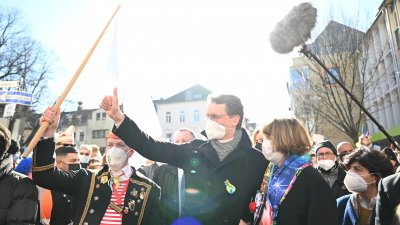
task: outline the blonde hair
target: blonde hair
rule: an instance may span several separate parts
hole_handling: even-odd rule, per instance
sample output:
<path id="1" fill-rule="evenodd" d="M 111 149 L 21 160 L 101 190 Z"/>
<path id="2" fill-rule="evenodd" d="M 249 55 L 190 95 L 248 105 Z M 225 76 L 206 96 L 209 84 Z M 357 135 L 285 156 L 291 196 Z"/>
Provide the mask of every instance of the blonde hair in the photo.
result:
<path id="1" fill-rule="evenodd" d="M 283 153 L 287 155 L 302 155 L 308 152 L 311 148 L 312 144 L 312 140 L 307 131 L 304 127 L 297 119 L 293 118 L 283 118 L 281 119 L 275 119 L 271 122 L 265 125 L 262 129 L 263 134 L 271 141 L 276 150 Z"/>

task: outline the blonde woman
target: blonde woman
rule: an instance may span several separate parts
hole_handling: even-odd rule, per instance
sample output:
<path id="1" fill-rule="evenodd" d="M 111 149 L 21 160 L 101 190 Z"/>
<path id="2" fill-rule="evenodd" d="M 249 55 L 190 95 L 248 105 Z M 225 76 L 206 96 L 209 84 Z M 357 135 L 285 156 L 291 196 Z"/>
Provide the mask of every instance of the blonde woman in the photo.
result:
<path id="1" fill-rule="evenodd" d="M 256 210 L 254 214 L 254 224 L 261 225 L 277 224 L 282 225 L 338 225 L 338 216 L 334 197 L 328 185 L 317 170 L 311 166 L 311 159 L 308 153 L 311 148 L 312 143 L 311 139 L 306 130 L 295 118 L 285 118 L 283 119 L 276 119 L 263 127 L 262 132 L 265 138 L 262 145 L 262 151 L 266 159 L 271 162 L 265 172 L 263 182 L 255 197 Z"/>

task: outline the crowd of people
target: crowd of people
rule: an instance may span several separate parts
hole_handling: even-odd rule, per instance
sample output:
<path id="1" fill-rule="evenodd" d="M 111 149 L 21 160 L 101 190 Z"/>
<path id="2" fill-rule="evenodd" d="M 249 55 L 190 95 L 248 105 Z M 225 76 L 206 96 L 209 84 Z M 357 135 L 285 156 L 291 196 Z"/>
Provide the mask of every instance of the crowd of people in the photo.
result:
<path id="1" fill-rule="evenodd" d="M 142 131 L 135 122 L 120 110 L 116 88 L 113 95 L 104 97 L 100 106 L 115 123 L 105 140 L 106 146 L 103 157 L 98 146 L 86 144 L 76 147 L 70 130 L 56 136 L 61 112 L 49 106 L 40 118 L 40 122 L 49 124 L 30 157 L 17 161 L 13 157 L 19 150 L 18 142 L 12 140 L 8 129 L 0 123 L 0 224 L 81 224 L 86 225 L 90 224 L 195 225 L 243 225 L 247 224 L 262 225 L 373 225 L 400 225 L 400 176 L 397 172 L 399 153 L 395 149 L 387 147 L 379 151 L 373 149 L 368 136 L 362 136 L 358 147 L 349 142 L 340 142 L 335 146 L 329 139 L 314 143 L 304 126 L 295 118 L 276 118 L 255 131 L 252 140 L 242 125 L 244 110 L 239 98 L 232 95 L 210 96 L 206 112 L 205 139 L 197 138 L 191 129 L 183 128 L 176 131 L 171 142 L 158 141 Z M 154 163 L 137 169 L 129 165 L 129 158 L 133 157 L 136 151 Z"/>

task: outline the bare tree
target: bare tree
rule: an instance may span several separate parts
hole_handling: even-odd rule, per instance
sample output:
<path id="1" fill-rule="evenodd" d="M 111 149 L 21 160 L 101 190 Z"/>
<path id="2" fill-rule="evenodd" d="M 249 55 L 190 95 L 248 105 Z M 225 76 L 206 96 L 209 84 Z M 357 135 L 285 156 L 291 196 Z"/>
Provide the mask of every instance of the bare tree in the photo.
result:
<path id="1" fill-rule="evenodd" d="M 296 99 L 294 101 L 295 114 L 304 121 L 311 120 L 314 126 L 310 133 L 319 133 L 330 132 L 330 136 L 334 136 L 336 132 L 341 132 L 345 134 L 355 142 L 358 142 L 358 133 L 365 119 L 361 108 L 353 101 L 351 96 L 347 95 L 344 91 L 326 72 L 322 67 L 315 62 L 303 57 L 298 59 L 297 63 L 303 66 L 303 69 L 296 68 L 298 74 L 301 78 L 299 83 L 302 88 L 298 88 L 291 90 L 292 94 Z M 329 68 L 331 73 L 335 75 L 353 95 L 358 101 L 362 103 L 368 90 L 375 87 L 376 80 L 367 80 L 366 71 L 367 65 L 370 64 L 368 54 L 364 49 L 370 49 L 367 45 L 372 42 L 364 40 L 370 38 L 364 33 L 351 27 L 332 21 L 327 26 L 311 45 L 308 46 L 315 55 Z M 328 131 L 326 123 L 335 128 Z M 304 72 L 304 68 L 308 68 L 308 71 Z"/>
<path id="2" fill-rule="evenodd" d="M 0 7 L 0 81 L 20 81 L 20 90 L 33 94 L 32 106 L 18 105 L 14 116 L 10 123 L 12 124 L 16 118 L 28 118 L 34 114 L 34 109 L 42 99 L 46 98 L 47 95 L 48 83 L 51 74 L 50 69 L 52 63 L 51 59 L 51 55 L 44 50 L 40 43 L 30 37 L 29 30 L 20 12 L 15 9 L 11 9 Z"/>

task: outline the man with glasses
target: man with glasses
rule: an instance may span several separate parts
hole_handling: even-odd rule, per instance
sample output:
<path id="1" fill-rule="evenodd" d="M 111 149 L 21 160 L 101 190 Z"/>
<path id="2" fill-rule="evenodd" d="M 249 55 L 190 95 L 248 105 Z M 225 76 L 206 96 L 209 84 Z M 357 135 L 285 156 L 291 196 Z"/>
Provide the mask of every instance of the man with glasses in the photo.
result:
<path id="1" fill-rule="evenodd" d="M 197 139 L 185 144 L 176 144 L 157 141 L 140 130 L 136 123 L 121 112 L 118 103 L 117 89 L 114 89 L 113 95 L 104 97 L 101 106 L 114 122 L 113 132 L 123 140 L 129 146 L 133 148 L 146 158 L 160 162 L 164 162 L 184 170 L 185 178 L 185 190 L 184 217 L 177 220 L 175 224 L 199 224 L 208 225 L 231 224 L 239 224 L 241 218 L 247 221 L 251 218 L 243 218 L 249 214 L 249 202 L 259 188 L 266 168 L 267 162 L 262 153 L 252 147 L 252 143 L 245 130 L 241 128 L 243 117 L 243 107 L 239 98 L 232 95 L 221 95 L 209 98 L 207 109 L 207 117 L 204 135 L 209 139 L 205 141 Z"/>
<path id="2" fill-rule="evenodd" d="M 325 140 L 318 143 L 312 148 L 316 154 L 318 164 L 317 168 L 327 182 L 330 186 L 333 193 L 336 198 L 346 195 L 350 193 L 345 186 L 343 182 L 346 175 L 345 170 L 339 164 L 337 160 L 338 156 L 337 151 L 333 144 L 329 140 Z"/>
<path id="3" fill-rule="evenodd" d="M 353 147 L 351 143 L 344 141 L 345 142 L 340 142 L 337 146 L 337 148 L 339 156 L 340 163 L 343 163 L 345 159 L 345 156 L 353 152 Z"/>

